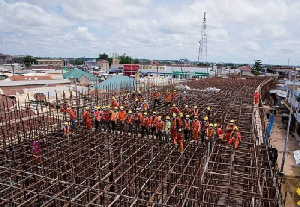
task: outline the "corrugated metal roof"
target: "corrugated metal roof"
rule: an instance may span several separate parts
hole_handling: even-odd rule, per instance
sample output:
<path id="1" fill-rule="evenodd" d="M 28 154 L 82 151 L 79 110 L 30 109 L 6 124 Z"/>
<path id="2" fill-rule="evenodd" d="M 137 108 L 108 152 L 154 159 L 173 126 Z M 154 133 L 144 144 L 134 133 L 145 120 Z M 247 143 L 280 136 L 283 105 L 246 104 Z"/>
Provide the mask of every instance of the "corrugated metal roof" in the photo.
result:
<path id="1" fill-rule="evenodd" d="M 68 72 L 63 74 L 63 78 L 67 79 L 74 78 L 80 79 L 84 76 L 85 76 L 91 81 L 98 81 L 99 79 L 99 78 L 93 75 L 92 75 L 89 73 L 77 68 L 74 69 Z"/>
<path id="2" fill-rule="evenodd" d="M 25 81 L 0 81 L 0 87 L 19 86 L 26 85 L 40 85 L 57 84 L 63 84 L 72 83 L 68 80 L 63 79 L 61 80 L 41 80 Z"/>
<path id="3" fill-rule="evenodd" d="M 119 75 L 115 75 L 96 85 L 95 89 L 103 89 L 103 90 L 107 88 L 115 90 L 117 90 L 124 87 L 134 87 L 134 79 L 127 76 Z"/>

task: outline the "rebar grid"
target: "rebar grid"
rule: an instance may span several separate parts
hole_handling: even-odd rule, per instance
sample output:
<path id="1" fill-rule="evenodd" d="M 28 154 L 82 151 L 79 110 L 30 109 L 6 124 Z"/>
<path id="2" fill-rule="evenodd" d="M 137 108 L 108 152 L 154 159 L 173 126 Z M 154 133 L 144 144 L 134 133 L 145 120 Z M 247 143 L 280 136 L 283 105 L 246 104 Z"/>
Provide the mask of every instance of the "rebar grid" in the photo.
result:
<path id="1" fill-rule="evenodd" d="M 202 112 L 209 104 L 213 111 L 213 122 L 225 124 L 231 119 L 235 119 L 242 135 L 242 141 L 236 150 L 221 143 L 215 141 L 211 153 L 207 154 L 207 147 L 199 142 L 185 143 L 183 153 L 170 144 L 160 144 L 156 138 L 150 136 L 143 138 L 117 132 L 113 134 L 103 131 L 86 131 L 79 116 L 77 129 L 70 135 L 70 139 L 65 139 L 58 130 L 61 123 L 66 119 L 66 115 L 58 112 L 59 103 L 68 103 L 76 106 L 79 115 L 83 107 L 96 105 L 107 104 L 111 96 L 116 96 L 121 98 L 125 91 L 114 92 L 109 90 L 104 94 L 98 92 L 81 94 L 60 100 L 53 104 L 39 110 L 38 114 L 33 114 L 28 103 L 25 107 L 3 108 L 1 128 L 0 181 L 0 206 L 151 206 L 278 206 L 280 198 L 276 192 L 280 187 L 276 168 L 270 165 L 266 145 L 258 145 L 252 125 L 252 111 L 253 93 L 260 83 L 266 82 L 266 78 L 251 78 L 247 79 L 229 78 L 212 78 L 184 82 L 194 90 L 188 91 L 190 95 L 187 100 L 176 103 L 181 107 L 187 104 L 192 106 L 197 105 Z M 43 162 L 39 165 L 32 160 L 32 140 L 35 135 L 40 135 Z M 169 109 L 161 103 L 157 114 L 167 115 Z M 221 92 L 200 91 L 208 87 L 218 87 Z M 174 89 L 175 85 L 171 85 L 167 87 L 157 87 L 162 93 L 167 89 Z M 151 87 L 143 92 L 144 97 L 150 98 Z M 263 89 L 272 87 L 273 82 L 269 81 Z"/>

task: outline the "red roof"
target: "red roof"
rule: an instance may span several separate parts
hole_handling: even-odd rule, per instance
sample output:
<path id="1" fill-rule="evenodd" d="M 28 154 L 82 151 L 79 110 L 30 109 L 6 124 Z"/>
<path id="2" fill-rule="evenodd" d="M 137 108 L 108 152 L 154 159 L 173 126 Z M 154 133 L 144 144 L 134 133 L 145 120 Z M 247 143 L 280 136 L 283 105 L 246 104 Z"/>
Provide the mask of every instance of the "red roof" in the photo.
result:
<path id="1" fill-rule="evenodd" d="M 96 62 L 100 63 L 109 63 L 109 61 L 102 59 L 101 59 Z"/>
<path id="2" fill-rule="evenodd" d="M 251 72 L 252 70 L 250 66 L 243 66 L 240 70 L 240 71 L 247 72 Z"/>
<path id="3" fill-rule="evenodd" d="M 277 66 L 273 66 L 268 69 L 279 70 L 283 69 L 290 70 L 295 69 L 292 67 L 285 67 Z"/>
<path id="4" fill-rule="evenodd" d="M 28 76 L 16 75 L 12 75 L 14 76 L 10 76 L 9 79 L 13 81 L 23 81 L 38 80 L 53 80 L 53 79 L 50 75 L 40 76 Z"/>

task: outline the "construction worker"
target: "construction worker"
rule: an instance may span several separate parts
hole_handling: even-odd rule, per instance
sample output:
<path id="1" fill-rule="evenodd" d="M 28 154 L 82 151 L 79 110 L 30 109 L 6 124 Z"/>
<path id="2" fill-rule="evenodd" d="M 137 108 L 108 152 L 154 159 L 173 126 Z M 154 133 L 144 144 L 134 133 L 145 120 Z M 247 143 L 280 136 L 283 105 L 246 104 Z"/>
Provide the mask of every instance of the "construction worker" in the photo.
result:
<path id="1" fill-rule="evenodd" d="M 199 115 L 199 110 L 197 106 L 194 106 L 194 108 L 192 112 L 193 116 L 194 117 Z"/>
<path id="2" fill-rule="evenodd" d="M 172 97 L 172 96 L 170 92 L 169 91 L 168 89 L 165 94 L 165 105 L 166 107 L 170 105 L 171 107 Z"/>
<path id="3" fill-rule="evenodd" d="M 254 96 L 254 106 L 257 107 L 258 106 L 259 96 L 259 92 L 256 91 L 253 96 Z"/>
<path id="4" fill-rule="evenodd" d="M 164 128 L 165 134 L 165 142 L 168 143 L 169 142 L 170 132 L 171 125 L 170 118 L 169 116 L 166 117 L 165 126 L 165 130 Z"/>
<path id="5" fill-rule="evenodd" d="M 237 126 L 234 126 L 233 129 L 232 133 L 230 134 L 230 138 L 227 144 L 229 145 L 234 144 L 234 148 L 237 149 L 238 146 L 241 141 L 241 136 Z"/>
<path id="6" fill-rule="evenodd" d="M 227 141 L 231 136 L 233 132 L 233 130 L 235 126 L 235 122 L 232 118 L 232 121 L 231 119 L 229 123 L 226 127 L 225 130 L 224 141 Z"/>
<path id="7" fill-rule="evenodd" d="M 223 127 L 219 124 L 216 131 L 217 137 L 221 140 L 223 140 L 224 134 L 222 128 Z"/>
<path id="8" fill-rule="evenodd" d="M 127 117 L 126 111 L 125 111 L 123 106 L 121 106 L 119 112 L 118 111 L 118 116 L 119 124 L 120 134 L 124 134 L 123 133 L 125 129 L 125 125 L 126 115 Z"/>
<path id="9" fill-rule="evenodd" d="M 77 117 L 76 118 L 76 113 L 75 108 L 77 107 L 73 106 L 66 111 L 69 113 L 70 121 L 72 129 L 75 129 L 76 127 L 76 123 L 75 121 Z"/>
<path id="10" fill-rule="evenodd" d="M 108 106 L 110 105 L 106 106 L 104 113 L 104 119 L 106 127 L 106 130 L 109 131 L 111 130 L 110 124 L 111 114 L 109 108 L 110 110 L 110 106 Z"/>
<path id="11" fill-rule="evenodd" d="M 63 137 L 67 138 L 68 139 L 69 139 L 70 129 L 69 123 L 67 122 L 65 122 L 61 129 L 62 129 L 63 133 Z"/>
<path id="12" fill-rule="evenodd" d="M 123 102 L 123 106 L 126 112 L 129 110 L 130 104 L 127 97 L 125 97 Z"/>
<path id="13" fill-rule="evenodd" d="M 191 113 L 191 110 L 188 105 L 185 105 L 185 107 L 182 111 L 185 116 L 188 115 L 192 114 Z"/>
<path id="14" fill-rule="evenodd" d="M 139 108 L 137 108 L 135 113 L 134 116 L 134 131 L 136 136 L 138 136 L 138 132 L 140 127 L 141 118 L 140 115 Z"/>
<path id="15" fill-rule="evenodd" d="M 115 109 L 111 111 L 111 121 L 110 119 L 111 123 L 111 132 L 113 133 L 115 132 L 118 118 L 118 108 L 116 107 L 113 108 Z"/>
<path id="16" fill-rule="evenodd" d="M 207 142 L 207 145 L 208 149 L 207 147 L 208 152 L 207 154 L 209 155 L 212 149 L 212 146 L 214 138 L 216 133 L 213 127 L 213 124 L 211 124 L 213 123 L 209 124 L 209 128 L 206 129 L 206 134 L 205 132 L 206 137 L 205 138 Z"/>
<path id="17" fill-rule="evenodd" d="M 178 141 L 180 145 L 180 149 L 182 153 L 184 148 L 183 142 L 184 144 L 184 136 L 182 128 L 181 127 L 178 131 Z"/>
<path id="18" fill-rule="evenodd" d="M 142 103 L 140 107 L 143 111 L 148 112 L 149 108 L 149 104 L 147 103 L 146 98 L 143 103 Z"/>
<path id="19" fill-rule="evenodd" d="M 95 126 L 95 130 L 98 130 L 100 125 L 100 121 L 101 117 L 99 109 L 101 108 L 98 106 L 96 106 L 94 112 L 94 116 Z"/>
<path id="20" fill-rule="evenodd" d="M 174 114 L 173 113 L 179 114 L 180 112 L 180 111 L 176 106 L 176 104 L 173 104 L 172 108 L 170 110 L 170 114 Z"/>
<path id="21" fill-rule="evenodd" d="M 156 91 L 152 94 L 154 99 L 153 106 L 155 110 L 156 105 L 156 103 L 158 107 L 160 103 L 160 100 L 159 102 L 161 94 L 159 93 L 157 89 L 154 90 Z"/>
<path id="22" fill-rule="evenodd" d="M 172 138 L 175 145 L 177 145 L 177 124 L 178 126 L 177 121 L 176 115 L 174 112 L 172 119 L 170 120 L 171 122 L 171 131 L 170 129 L 171 134 L 171 138 Z"/>
<path id="23" fill-rule="evenodd" d="M 172 94 L 172 98 L 173 102 L 177 100 L 178 94 L 176 90 L 174 90 Z"/>
<path id="24" fill-rule="evenodd" d="M 139 108 L 141 104 L 140 103 L 139 99 L 137 97 L 134 101 L 134 105 L 133 103 L 134 110 L 135 109 Z"/>
<path id="25" fill-rule="evenodd" d="M 158 121 L 158 116 L 157 118 L 156 113 L 157 112 L 153 111 L 153 115 L 150 117 L 149 122 L 149 129 L 151 129 L 151 133 L 153 137 L 156 132 L 156 124 Z"/>
<path id="26" fill-rule="evenodd" d="M 199 134 L 200 128 L 201 130 L 201 125 L 198 119 L 198 116 L 195 116 L 193 121 L 192 124 L 192 128 L 193 140 L 198 140 Z"/>
<path id="27" fill-rule="evenodd" d="M 207 117 L 211 117 L 211 109 L 209 105 L 206 109 L 206 115 Z"/>
<path id="28" fill-rule="evenodd" d="M 99 111 L 100 109 L 99 114 L 100 118 L 99 116 L 100 120 L 100 128 L 101 132 L 103 128 L 104 129 L 105 122 L 104 121 L 104 114 L 106 107 L 105 106 L 99 107 Z"/>
<path id="29" fill-rule="evenodd" d="M 86 106 L 85 111 L 83 114 L 83 118 L 86 125 L 86 129 L 91 130 L 92 128 L 90 116 L 90 111 L 89 113 L 90 108 L 88 106 L 87 108 Z"/>
<path id="30" fill-rule="evenodd" d="M 183 120 L 182 122 L 183 113 L 179 113 L 179 115 L 177 117 L 177 132 L 179 129 L 180 128 L 184 127 L 183 126 Z"/>
<path id="31" fill-rule="evenodd" d="M 133 100 L 135 100 L 137 96 L 136 91 L 133 91 L 131 94 L 132 101 Z"/>
<path id="32" fill-rule="evenodd" d="M 141 121 L 141 137 L 144 137 L 146 131 L 146 134 L 148 137 L 149 133 L 148 128 L 149 118 L 146 116 L 148 115 L 147 112 L 145 112 L 143 117 Z"/>
<path id="33" fill-rule="evenodd" d="M 64 102 L 62 106 L 60 107 L 60 111 L 61 113 L 65 113 L 67 110 L 69 106 L 67 103 L 68 102 Z"/>
<path id="34" fill-rule="evenodd" d="M 140 100 L 138 101 L 142 101 L 143 100 L 143 96 L 141 92 L 142 91 L 138 91 L 137 98 Z"/>
<path id="35" fill-rule="evenodd" d="M 163 132 L 165 128 L 165 124 L 162 120 L 162 118 L 160 115 L 158 118 L 157 126 L 156 124 L 157 136 L 160 143 L 164 142 L 163 141 L 163 137 L 162 139 Z"/>
<path id="36" fill-rule="evenodd" d="M 127 122 L 127 131 L 129 134 L 129 131 L 131 135 L 132 133 L 133 125 L 134 117 L 131 110 L 128 111 Z"/>
<path id="37" fill-rule="evenodd" d="M 209 125 L 208 118 L 206 115 L 203 119 L 203 120 L 201 124 L 202 128 L 201 129 L 201 142 L 204 143 L 205 138 L 205 134 L 208 127 L 209 129 Z"/>
<path id="38" fill-rule="evenodd" d="M 33 142 L 33 146 L 32 150 L 33 156 L 33 162 L 37 162 L 35 163 L 38 164 L 42 162 L 41 153 L 41 148 L 40 144 L 38 140 L 38 138 L 37 136 Z"/>
<path id="39" fill-rule="evenodd" d="M 119 107 L 119 103 L 118 103 L 116 98 L 114 97 L 112 97 L 112 99 L 111 104 L 110 104 L 112 109 L 116 108 L 114 107 Z"/>
<path id="40" fill-rule="evenodd" d="M 191 131 L 192 123 L 190 119 L 190 115 L 186 115 L 186 119 L 184 121 L 184 131 L 183 129 L 185 139 L 188 143 L 190 140 Z"/>

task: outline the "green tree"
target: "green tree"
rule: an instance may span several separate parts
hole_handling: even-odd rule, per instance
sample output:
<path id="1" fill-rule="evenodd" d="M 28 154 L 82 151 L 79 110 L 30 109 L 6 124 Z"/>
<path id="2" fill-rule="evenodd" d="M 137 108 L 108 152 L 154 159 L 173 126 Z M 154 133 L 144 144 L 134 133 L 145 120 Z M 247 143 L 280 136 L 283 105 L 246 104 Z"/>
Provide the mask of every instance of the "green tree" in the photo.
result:
<path id="1" fill-rule="evenodd" d="M 102 60 L 100 59 L 107 60 L 108 60 L 109 57 L 108 56 L 106 53 L 101 53 L 103 54 L 99 54 L 99 58 L 96 60 Z"/>
<path id="2" fill-rule="evenodd" d="M 139 64 L 139 61 L 136 57 L 133 61 L 134 64 Z"/>
<path id="3" fill-rule="evenodd" d="M 28 55 L 24 57 L 23 60 L 26 67 L 28 67 L 33 64 L 36 64 L 36 58 L 35 58 L 32 56 Z"/>
<path id="4" fill-rule="evenodd" d="M 260 75 L 261 73 L 262 67 L 261 60 L 255 60 L 255 63 L 253 67 L 252 68 L 252 74 L 255 75 Z"/>
<path id="5" fill-rule="evenodd" d="M 123 55 L 119 57 L 120 61 L 120 64 L 129 64 L 133 63 L 133 59 L 129 56 Z"/>

